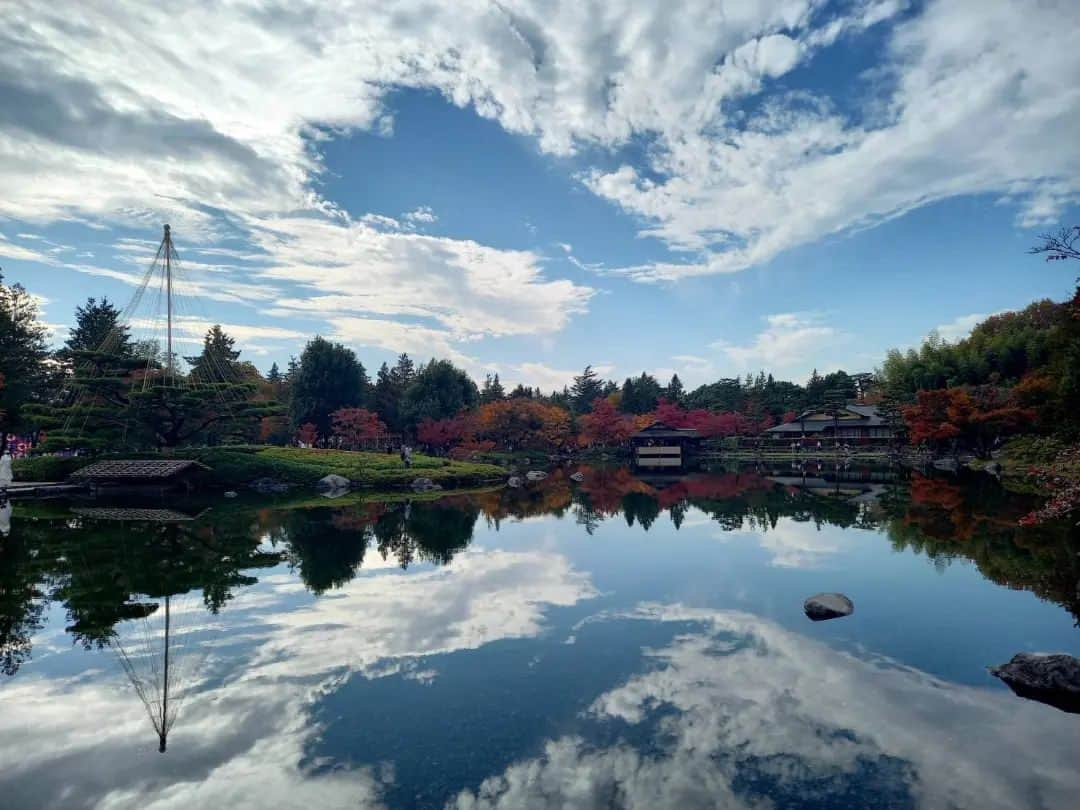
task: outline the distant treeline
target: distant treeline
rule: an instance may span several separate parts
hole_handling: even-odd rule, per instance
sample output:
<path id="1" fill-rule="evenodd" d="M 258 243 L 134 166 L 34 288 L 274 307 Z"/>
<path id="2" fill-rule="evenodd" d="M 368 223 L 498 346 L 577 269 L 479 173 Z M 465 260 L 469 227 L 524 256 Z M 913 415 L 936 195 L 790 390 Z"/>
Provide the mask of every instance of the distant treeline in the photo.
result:
<path id="1" fill-rule="evenodd" d="M 255 442 L 343 447 L 386 446 L 402 441 L 465 454 L 485 450 L 547 449 L 621 443 L 634 430 L 654 420 L 696 428 L 705 436 L 752 435 L 807 410 L 855 400 L 879 405 L 883 417 L 917 444 L 984 451 L 1012 434 L 1023 432 L 1074 439 L 1080 402 L 1080 323 L 1075 302 L 1038 301 L 1022 311 L 989 317 L 965 339 L 950 344 L 934 334 L 918 349 L 889 352 L 878 372 L 812 374 L 806 384 L 776 379 L 764 371 L 741 378 L 725 378 L 687 391 L 677 374 L 664 382 L 645 372 L 620 382 L 603 378 L 588 366 L 560 391 L 547 391 L 521 384 L 507 391 L 497 373 L 478 383 L 447 359 L 416 363 L 404 353 L 371 375 L 350 347 L 315 336 L 283 371 L 275 363 L 265 375 L 243 359 L 234 339 L 218 325 L 208 330 L 198 355 L 167 358 L 158 342 L 135 342 L 112 302 L 92 298 L 76 310 L 74 327 L 61 348 L 50 350 L 33 298 L 18 285 L 5 286 L 0 276 L 0 441 L 15 431 L 44 433 L 46 449 L 75 448 L 169 447 L 190 443 Z"/>

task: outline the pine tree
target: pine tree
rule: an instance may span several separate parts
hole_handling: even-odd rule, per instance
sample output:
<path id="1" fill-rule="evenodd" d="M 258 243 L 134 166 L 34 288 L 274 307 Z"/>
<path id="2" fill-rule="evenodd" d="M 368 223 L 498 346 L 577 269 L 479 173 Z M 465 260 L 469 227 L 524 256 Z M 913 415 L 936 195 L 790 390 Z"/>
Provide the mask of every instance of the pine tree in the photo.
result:
<path id="1" fill-rule="evenodd" d="M 273 362 L 271 367 L 268 372 L 266 378 L 267 382 L 278 386 L 282 381 L 282 375 L 276 362 Z"/>
<path id="2" fill-rule="evenodd" d="M 240 352 L 234 349 L 235 340 L 224 332 L 220 325 L 215 325 L 205 334 L 202 352 L 197 356 L 184 358 L 192 366 L 189 375 L 196 384 L 211 384 L 237 382 L 241 375 L 236 367 Z"/>
<path id="3" fill-rule="evenodd" d="M 674 404 L 681 404 L 685 396 L 685 390 L 682 382 L 676 372 L 672 377 L 667 387 L 665 394 L 666 399 Z"/>
<path id="4" fill-rule="evenodd" d="M 38 311 L 35 301 L 20 284 L 5 286 L 0 272 L 0 452 L 5 448 L 8 433 L 23 427 L 23 407 L 41 401 L 45 394 L 47 376 L 44 364 L 47 356 L 45 327 L 38 321 Z"/>
<path id="5" fill-rule="evenodd" d="M 76 308 L 76 325 L 70 329 L 70 333 L 60 354 L 69 358 L 81 352 L 97 351 L 124 356 L 134 354 L 128 327 L 120 322 L 121 312 L 104 297 L 99 302 L 91 296 L 84 305 Z"/>
<path id="6" fill-rule="evenodd" d="M 393 371 L 383 361 L 377 373 L 372 396 L 374 411 L 391 432 L 400 432 L 402 428 L 401 419 L 401 401 L 404 391 L 404 387 L 400 380 L 397 366 Z"/>
<path id="7" fill-rule="evenodd" d="M 399 356 L 393 371 L 397 381 L 403 390 L 413 383 L 416 376 L 416 372 L 414 364 L 407 354 L 403 353 Z"/>
<path id="8" fill-rule="evenodd" d="M 588 364 L 581 375 L 575 376 L 573 385 L 568 392 L 573 409 L 577 413 L 586 413 L 590 412 L 594 401 L 603 395 L 604 383 Z"/>
<path id="9" fill-rule="evenodd" d="M 481 403 L 486 404 L 493 402 L 502 400 L 506 398 L 504 390 L 497 373 L 493 376 L 489 374 L 485 376 L 485 380 L 481 392 L 480 397 Z"/>

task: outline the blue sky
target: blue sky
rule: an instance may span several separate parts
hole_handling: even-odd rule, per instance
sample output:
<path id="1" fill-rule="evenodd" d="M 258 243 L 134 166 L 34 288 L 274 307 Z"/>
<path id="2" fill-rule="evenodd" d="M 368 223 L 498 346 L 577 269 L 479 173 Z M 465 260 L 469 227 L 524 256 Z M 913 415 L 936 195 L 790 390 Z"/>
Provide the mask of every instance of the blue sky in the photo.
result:
<path id="1" fill-rule="evenodd" d="M 46 3 L 22 3 L 0 47 L 0 262 L 6 276 L 41 296 L 46 319 L 62 340 L 76 304 L 93 294 L 127 304 L 168 220 L 184 261 L 179 323 L 185 341 L 220 321 L 257 366 L 283 363 L 317 332 L 344 341 L 373 369 L 396 354 L 449 357 L 477 375 L 496 370 L 507 381 L 559 387 L 588 362 L 616 379 L 645 370 L 667 377 L 676 370 L 690 385 L 762 369 L 801 381 L 811 369 L 870 370 L 889 347 L 915 345 L 931 328 L 957 339 L 980 317 L 1072 291 L 1071 273 L 1024 254 L 1042 229 L 1078 220 L 1080 53 L 1044 45 L 1077 25 L 1064 2 L 904 2 L 900 0 L 745 2 L 516 2 L 288 4 L 253 0 L 239 6 L 195 1 L 178 14 L 125 3 L 62 9 Z M 161 334 L 153 292 L 131 316 L 138 335 Z"/>

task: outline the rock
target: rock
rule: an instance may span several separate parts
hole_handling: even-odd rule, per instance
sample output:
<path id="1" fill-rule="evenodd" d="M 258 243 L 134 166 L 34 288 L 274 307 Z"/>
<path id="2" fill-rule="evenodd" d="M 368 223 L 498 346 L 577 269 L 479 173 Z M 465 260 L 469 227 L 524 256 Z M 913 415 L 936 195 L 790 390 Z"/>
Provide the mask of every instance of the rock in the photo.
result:
<path id="1" fill-rule="evenodd" d="M 340 475 L 333 474 L 329 474 L 318 481 L 315 486 L 318 491 L 323 492 L 332 492 L 340 490 L 347 490 L 350 486 L 350 480 Z"/>
<path id="2" fill-rule="evenodd" d="M 568 477 L 573 481 L 579 483 L 583 481 L 585 477 L 583 473 L 578 471 L 573 473 Z"/>
<path id="3" fill-rule="evenodd" d="M 436 491 L 442 490 L 442 486 L 435 483 L 432 479 L 420 477 L 413 480 L 410 487 L 415 491 L 419 492 Z"/>
<path id="4" fill-rule="evenodd" d="M 248 485 L 249 488 L 261 494 L 277 494 L 286 492 L 292 487 L 288 483 L 275 479 L 267 477 L 252 480 Z"/>
<path id="5" fill-rule="evenodd" d="M 524 482 L 522 478 L 516 475 L 510 477 L 507 482 L 507 486 L 514 488 L 518 488 L 522 487 Z"/>
<path id="6" fill-rule="evenodd" d="M 238 493 L 236 491 L 231 490 L 223 492 L 224 497 L 229 499 L 238 497 Z"/>
<path id="7" fill-rule="evenodd" d="M 854 611 L 854 605 L 848 597 L 840 593 L 820 593 L 807 599 L 804 604 L 804 611 L 809 618 L 814 621 L 827 620 L 851 615 Z"/>
<path id="8" fill-rule="evenodd" d="M 548 477 L 548 473 L 544 471 L 535 470 L 531 470 L 526 473 L 526 479 L 529 481 L 539 481 L 544 479 Z"/>
<path id="9" fill-rule="evenodd" d="M 1080 659 L 1064 654 L 1040 654 L 1018 653 L 1006 664 L 990 669 L 990 673 L 1004 682 L 1019 696 L 1044 703 L 1069 713 L 1080 713 Z"/>

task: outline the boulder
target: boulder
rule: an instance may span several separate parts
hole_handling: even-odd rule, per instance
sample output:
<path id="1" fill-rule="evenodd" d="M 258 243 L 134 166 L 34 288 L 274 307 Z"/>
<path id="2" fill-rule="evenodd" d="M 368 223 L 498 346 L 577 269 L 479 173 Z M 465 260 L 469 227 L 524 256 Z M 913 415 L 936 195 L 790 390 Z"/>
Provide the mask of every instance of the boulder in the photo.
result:
<path id="1" fill-rule="evenodd" d="M 434 482 L 432 479 L 421 477 L 413 480 L 410 487 L 417 492 L 437 491 L 442 490 L 442 486 Z"/>
<path id="2" fill-rule="evenodd" d="M 1064 654 L 1040 654 L 1018 653 L 1008 663 L 990 669 L 990 673 L 1004 682 L 1019 696 L 1044 703 L 1069 713 L 1080 713 L 1080 659 Z"/>
<path id="3" fill-rule="evenodd" d="M 507 486 L 514 488 L 519 488 L 523 486 L 524 482 L 522 478 L 516 475 L 510 477 L 507 482 Z"/>
<path id="4" fill-rule="evenodd" d="M 814 621 L 822 621 L 851 615 L 854 611 L 854 606 L 852 602 L 846 595 L 839 593 L 820 593 L 807 599 L 804 604 L 804 611 L 809 618 Z"/>
<path id="5" fill-rule="evenodd" d="M 568 477 L 573 481 L 579 483 L 583 481 L 585 477 L 583 473 L 577 470 Z"/>
<path id="6" fill-rule="evenodd" d="M 267 477 L 262 477 L 249 482 L 248 487 L 257 492 L 263 494 L 277 494 L 286 492 L 291 488 L 290 484 L 279 480 Z"/>
<path id="7" fill-rule="evenodd" d="M 318 491 L 323 492 L 331 492 L 341 490 L 347 490 L 350 486 L 350 480 L 340 475 L 333 474 L 329 474 L 318 481 L 315 486 Z"/>
<path id="8" fill-rule="evenodd" d="M 224 497 L 229 499 L 238 497 L 238 492 L 231 490 L 223 492 Z"/>
<path id="9" fill-rule="evenodd" d="M 536 470 L 531 470 L 526 473 L 526 479 L 529 481 L 539 481 L 544 479 L 548 477 L 548 473 L 544 471 Z"/>

